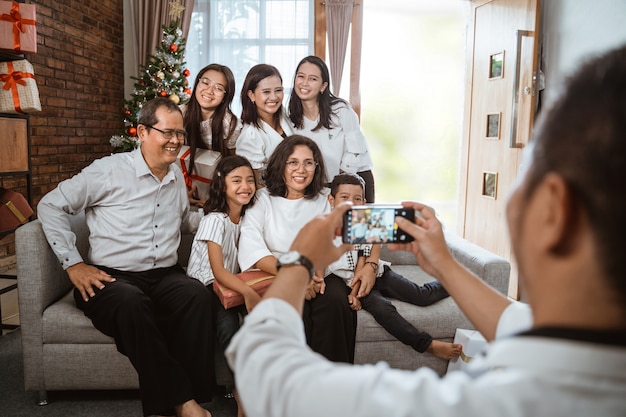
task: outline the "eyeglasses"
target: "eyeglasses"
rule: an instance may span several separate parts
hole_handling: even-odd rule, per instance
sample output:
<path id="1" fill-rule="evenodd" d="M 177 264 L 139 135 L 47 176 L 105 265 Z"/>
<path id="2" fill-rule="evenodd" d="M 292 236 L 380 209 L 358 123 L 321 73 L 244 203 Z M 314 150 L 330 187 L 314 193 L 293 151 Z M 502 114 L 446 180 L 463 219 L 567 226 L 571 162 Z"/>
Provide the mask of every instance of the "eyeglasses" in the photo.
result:
<path id="1" fill-rule="evenodd" d="M 155 130 L 161 133 L 166 140 L 171 140 L 175 135 L 179 141 L 185 142 L 187 138 L 187 132 L 184 130 L 176 130 L 170 129 L 162 130 L 151 125 L 144 125 L 148 128 L 154 129 Z"/>
<path id="2" fill-rule="evenodd" d="M 212 88 L 215 93 L 219 95 L 223 95 L 227 92 L 226 91 L 225 87 L 220 84 L 215 83 L 210 80 L 210 79 L 205 77 L 200 80 L 200 82 L 208 88 Z"/>
<path id="3" fill-rule="evenodd" d="M 313 160 L 308 159 L 310 160 L 305 160 L 301 162 L 297 160 L 290 160 L 286 161 L 286 166 L 287 164 L 288 169 L 294 171 L 298 169 L 302 166 L 305 170 L 310 171 L 314 170 L 317 167 L 318 163 Z"/>

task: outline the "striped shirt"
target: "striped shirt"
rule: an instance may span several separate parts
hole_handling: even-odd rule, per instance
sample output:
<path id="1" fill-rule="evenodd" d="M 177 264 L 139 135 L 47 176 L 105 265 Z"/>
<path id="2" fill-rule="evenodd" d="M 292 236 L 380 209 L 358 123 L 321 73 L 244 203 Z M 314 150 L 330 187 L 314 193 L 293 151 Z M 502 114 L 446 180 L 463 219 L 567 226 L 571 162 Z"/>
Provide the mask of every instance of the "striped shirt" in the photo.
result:
<path id="1" fill-rule="evenodd" d="M 239 273 L 238 256 L 238 247 L 240 232 L 240 224 L 234 224 L 226 213 L 212 212 L 205 215 L 200 222 L 198 229 L 193 241 L 187 272 L 188 276 L 198 279 L 206 285 L 211 284 L 215 278 L 209 261 L 208 250 L 208 241 L 213 242 L 221 246 L 224 264 L 225 269 L 233 273 Z"/>

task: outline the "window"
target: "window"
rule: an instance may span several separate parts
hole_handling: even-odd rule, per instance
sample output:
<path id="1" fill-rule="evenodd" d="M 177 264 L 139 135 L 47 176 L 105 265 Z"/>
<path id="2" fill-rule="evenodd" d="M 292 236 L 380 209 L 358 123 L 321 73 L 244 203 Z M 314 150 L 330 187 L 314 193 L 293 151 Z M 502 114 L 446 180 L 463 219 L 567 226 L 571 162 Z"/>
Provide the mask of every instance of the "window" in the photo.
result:
<path id="1" fill-rule="evenodd" d="M 191 72 L 189 80 L 192 85 L 199 70 L 210 63 L 218 63 L 227 66 L 234 72 L 237 90 L 233 102 L 233 109 L 237 115 L 240 110 L 239 96 L 241 87 L 249 69 L 260 62 L 276 66 L 281 73 L 287 97 L 292 86 L 292 80 L 296 65 L 304 57 L 313 53 L 313 0 L 196 0 L 189 33 L 187 38 L 186 57 L 187 66 Z"/>

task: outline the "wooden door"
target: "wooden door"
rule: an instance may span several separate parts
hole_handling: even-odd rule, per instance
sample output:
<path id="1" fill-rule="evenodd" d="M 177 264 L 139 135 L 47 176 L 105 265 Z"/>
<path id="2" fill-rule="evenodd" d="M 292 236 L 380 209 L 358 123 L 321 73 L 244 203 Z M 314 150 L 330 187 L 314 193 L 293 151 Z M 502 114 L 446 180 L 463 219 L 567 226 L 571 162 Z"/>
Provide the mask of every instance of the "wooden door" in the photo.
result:
<path id="1" fill-rule="evenodd" d="M 533 120 L 535 101 L 534 75 L 536 71 L 539 19 L 539 0 L 478 0 L 472 2 L 468 33 L 467 84 L 462 157 L 460 199 L 462 207 L 459 223 L 460 233 L 467 239 L 511 261 L 513 268 L 509 290 L 509 297 L 518 298 L 517 273 L 512 255 L 505 214 L 507 196 L 517 175 L 523 147 L 529 142 Z"/>

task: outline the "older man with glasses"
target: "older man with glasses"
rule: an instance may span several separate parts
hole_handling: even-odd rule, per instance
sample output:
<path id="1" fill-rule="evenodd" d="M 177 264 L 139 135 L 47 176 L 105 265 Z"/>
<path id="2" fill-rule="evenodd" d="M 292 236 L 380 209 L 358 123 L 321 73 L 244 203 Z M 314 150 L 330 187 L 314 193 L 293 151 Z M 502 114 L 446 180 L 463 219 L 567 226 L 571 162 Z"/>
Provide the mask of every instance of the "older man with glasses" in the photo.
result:
<path id="1" fill-rule="evenodd" d="M 209 294 L 199 281 L 189 279 L 178 263 L 177 252 L 182 230 L 196 230 L 199 218 L 192 218 L 182 172 L 173 164 L 186 137 L 181 110 L 168 99 L 157 98 L 143 105 L 138 120 L 138 136 L 142 145 L 133 152 L 116 154 L 97 160 L 44 196 L 38 206 L 38 213 L 48 241 L 75 287 L 74 296 L 77 305 L 101 332 L 114 338 L 119 351 L 128 357 L 138 373 L 144 415 L 210 416 L 209 412 L 198 404 L 210 401 L 214 382 L 212 320 Z M 90 251 L 86 261 L 79 254 L 69 220 L 70 216 L 84 212 L 89 232 Z"/>

